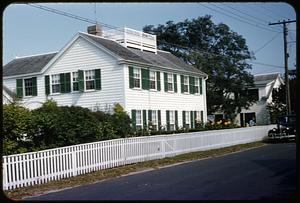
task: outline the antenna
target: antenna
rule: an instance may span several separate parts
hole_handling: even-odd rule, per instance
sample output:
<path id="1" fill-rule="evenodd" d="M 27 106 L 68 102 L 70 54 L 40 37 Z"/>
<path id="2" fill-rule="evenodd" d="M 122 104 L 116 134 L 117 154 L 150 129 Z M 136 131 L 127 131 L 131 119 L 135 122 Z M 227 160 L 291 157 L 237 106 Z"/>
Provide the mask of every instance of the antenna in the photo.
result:
<path id="1" fill-rule="evenodd" d="M 96 6 L 97 6 L 95 1 L 94 6 L 94 10 L 95 20 L 96 24 L 98 24 L 97 17 L 97 10 Z"/>

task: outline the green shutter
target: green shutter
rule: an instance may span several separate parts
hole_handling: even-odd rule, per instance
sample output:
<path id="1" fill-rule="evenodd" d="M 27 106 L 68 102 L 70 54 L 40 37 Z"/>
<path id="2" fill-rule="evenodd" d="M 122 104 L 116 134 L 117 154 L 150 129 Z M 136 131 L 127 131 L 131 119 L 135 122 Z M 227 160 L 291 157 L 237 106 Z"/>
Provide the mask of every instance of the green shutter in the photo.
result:
<path id="1" fill-rule="evenodd" d="M 182 75 L 180 75 L 181 81 L 181 93 L 184 93 L 184 76 Z"/>
<path id="2" fill-rule="evenodd" d="M 152 110 L 148 110 L 148 121 L 151 122 L 152 120 Z"/>
<path id="3" fill-rule="evenodd" d="M 168 90 L 168 80 L 167 73 L 164 73 L 164 89 L 166 93 Z"/>
<path id="4" fill-rule="evenodd" d="M 167 131 L 170 131 L 170 113 L 169 112 L 171 111 L 167 110 L 166 113 L 166 121 L 167 127 Z"/>
<path id="5" fill-rule="evenodd" d="M 199 78 L 200 88 L 199 86 L 201 96 L 203 92 L 202 90 L 203 86 L 202 88 L 203 84 L 202 86 L 202 78 Z"/>
<path id="6" fill-rule="evenodd" d="M 157 76 L 156 79 L 157 77 L 157 90 L 160 91 L 161 91 L 161 87 L 160 76 L 160 72 L 158 71 L 156 72 Z"/>
<path id="7" fill-rule="evenodd" d="M 149 88 L 149 79 L 150 75 L 148 74 L 150 74 L 149 69 L 141 69 L 142 83 L 142 89 L 148 90 Z"/>
<path id="8" fill-rule="evenodd" d="M 183 127 L 185 127 L 186 121 L 185 115 L 185 111 L 182 111 L 182 115 Z"/>
<path id="9" fill-rule="evenodd" d="M 101 70 L 99 69 L 95 69 L 95 89 L 97 90 L 101 90 Z"/>
<path id="10" fill-rule="evenodd" d="M 189 76 L 189 86 L 190 94 L 194 94 L 194 85 L 195 81 L 194 83 L 194 77 Z"/>
<path id="11" fill-rule="evenodd" d="M 178 112 L 179 111 L 175 110 L 175 128 L 177 131 L 178 127 Z"/>
<path id="12" fill-rule="evenodd" d="M 143 115 L 142 113 L 143 119 L 143 129 L 147 129 L 147 123 L 146 110 L 144 110 L 142 111 Z"/>
<path id="13" fill-rule="evenodd" d="M 174 92 L 177 92 L 177 75 L 175 74 L 173 75 L 174 87 Z"/>
<path id="14" fill-rule="evenodd" d="M 195 129 L 196 127 L 196 111 L 194 111 L 194 117 Z"/>
<path id="15" fill-rule="evenodd" d="M 161 128 L 161 111 L 159 110 L 157 111 L 158 119 L 158 130 L 162 129 Z"/>
<path id="16" fill-rule="evenodd" d="M 204 122 L 203 119 L 203 111 L 200 112 L 201 120 L 203 122 Z"/>
<path id="17" fill-rule="evenodd" d="M 130 88 L 134 88 L 134 80 L 133 67 L 129 66 L 128 69 L 129 67 L 129 86 Z"/>
<path id="18" fill-rule="evenodd" d="M 60 75 L 60 91 L 61 93 L 65 93 L 65 75 L 66 74 L 62 73 Z"/>
<path id="19" fill-rule="evenodd" d="M 193 111 L 190 111 L 190 117 L 191 129 L 194 129 L 194 120 L 193 117 L 194 119 L 193 115 L 194 117 Z"/>
<path id="20" fill-rule="evenodd" d="M 49 75 L 46 75 L 45 78 L 45 94 L 48 95 L 50 94 L 50 79 Z"/>
<path id="21" fill-rule="evenodd" d="M 78 87 L 79 91 L 83 92 L 84 90 L 84 71 L 82 70 L 78 70 Z"/>
<path id="22" fill-rule="evenodd" d="M 37 78 L 36 77 L 32 77 L 32 86 L 33 84 L 32 88 L 33 88 L 32 96 L 37 96 Z"/>
<path id="23" fill-rule="evenodd" d="M 22 96 L 23 98 L 23 79 L 17 79 L 16 82 L 16 86 L 17 88 L 16 89 L 17 97 L 21 98 Z"/>
<path id="24" fill-rule="evenodd" d="M 67 93 L 71 92 L 71 80 L 70 73 L 65 73 L 65 92 Z"/>
<path id="25" fill-rule="evenodd" d="M 131 117 L 132 125 L 132 127 L 135 131 L 136 129 L 136 110 L 131 110 L 132 119 Z"/>

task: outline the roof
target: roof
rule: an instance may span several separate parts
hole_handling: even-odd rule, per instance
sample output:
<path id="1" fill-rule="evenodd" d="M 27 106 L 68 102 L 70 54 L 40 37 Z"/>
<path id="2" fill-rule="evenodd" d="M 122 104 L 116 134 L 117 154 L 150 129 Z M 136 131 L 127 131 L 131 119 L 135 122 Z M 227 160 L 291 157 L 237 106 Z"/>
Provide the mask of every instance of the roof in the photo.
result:
<path id="1" fill-rule="evenodd" d="M 144 63 L 155 66 L 162 66 L 171 68 L 175 70 L 187 71 L 199 74 L 206 75 L 208 75 L 194 67 L 185 63 L 182 61 L 177 57 L 169 52 L 162 51 L 158 50 L 156 54 L 151 52 L 138 50 L 139 49 L 129 48 L 123 47 L 123 46 L 116 42 L 111 40 L 102 38 L 97 36 L 93 36 L 89 34 L 84 33 L 80 33 L 97 43 L 114 53 L 125 60 L 130 60 L 132 61 Z"/>
<path id="2" fill-rule="evenodd" d="M 280 75 L 280 73 L 269 73 L 271 74 L 266 74 L 254 75 L 254 83 L 257 84 L 266 84 L 277 79 L 278 75 Z"/>
<path id="3" fill-rule="evenodd" d="M 103 47 L 109 51 L 116 55 L 122 59 L 140 63 L 149 64 L 149 66 L 161 66 L 180 71 L 185 71 L 206 76 L 207 74 L 192 66 L 185 63 L 180 59 L 174 55 L 169 52 L 162 51 L 158 50 L 156 54 L 151 52 L 143 51 L 137 49 L 124 47 L 117 42 L 97 36 L 95 36 L 85 33 L 80 32 L 79 35 Z M 3 67 L 3 77 L 35 73 L 39 73 L 57 53 L 51 53 L 32 56 L 14 59 Z"/>
<path id="4" fill-rule="evenodd" d="M 25 74 L 35 73 L 39 73 L 46 64 L 55 56 L 57 52 L 53 53 L 50 53 L 32 56 L 25 57 L 19 58 L 14 59 L 7 64 L 3 66 L 3 77 L 8 76 L 20 75 Z"/>

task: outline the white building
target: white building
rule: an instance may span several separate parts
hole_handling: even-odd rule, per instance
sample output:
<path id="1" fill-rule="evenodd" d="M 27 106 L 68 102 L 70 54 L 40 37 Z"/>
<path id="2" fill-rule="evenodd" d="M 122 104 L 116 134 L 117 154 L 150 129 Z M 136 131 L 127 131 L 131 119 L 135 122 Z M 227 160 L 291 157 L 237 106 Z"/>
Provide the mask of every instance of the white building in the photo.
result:
<path id="1" fill-rule="evenodd" d="M 246 126 L 253 117 L 257 125 L 261 125 L 270 124 L 270 114 L 267 108 L 267 106 L 271 101 L 272 103 L 272 91 L 274 88 L 278 88 L 280 85 L 284 83 L 279 73 L 269 73 L 271 74 L 266 74 L 254 75 L 254 83 L 255 87 L 250 89 L 250 93 L 256 98 L 256 103 L 252 104 L 249 109 L 243 109 L 236 119 L 238 123 L 242 126 Z"/>
<path id="2" fill-rule="evenodd" d="M 194 128 L 196 119 L 206 122 L 207 118 L 206 101 L 206 83 L 207 75 L 194 67 L 183 62 L 169 52 L 158 50 L 156 46 L 156 36 L 125 28 L 116 33 L 106 32 L 102 34 L 95 26 L 96 30 L 89 30 L 90 34 L 81 32 L 77 33 L 59 52 L 36 55 L 17 58 L 11 61 L 3 67 L 3 84 L 11 91 L 16 93 L 23 105 L 31 109 L 37 108 L 48 99 L 53 99 L 60 105 L 73 105 L 85 107 L 93 110 L 110 111 L 115 103 L 120 103 L 133 120 L 133 125 L 137 128 L 143 128 L 148 126 L 150 121 L 155 128 L 159 126 L 169 130 L 179 127 L 186 126 Z"/>

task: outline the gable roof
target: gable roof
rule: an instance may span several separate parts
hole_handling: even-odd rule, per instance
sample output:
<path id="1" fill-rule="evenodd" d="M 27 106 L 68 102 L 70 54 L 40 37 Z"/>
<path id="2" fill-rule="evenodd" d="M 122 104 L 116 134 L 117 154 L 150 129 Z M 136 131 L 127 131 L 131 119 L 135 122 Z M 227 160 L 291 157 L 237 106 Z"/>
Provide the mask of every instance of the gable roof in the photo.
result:
<path id="1" fill-rule="evenodd" d="M 57 53 L 57 52 L 53 53 L 42 54 L 38 55 L 19 58 L 14 59 L 7 64 L 3 66 L 3 75 L 4 77 L 9 76 L 20 75 L 34 73 L 39 73 L 42 69 Z"/>
<path id="2" fill-rule="evenodd" d="M 145 63 L 154 66 L 161 66 L 168 67 L 172 69 L 182 71 L 186 71 L 203 75 L 208 75 L 193 66 L 192 66 L 185 63 L 178 58 L 174 55 L 169 52 L 162 51 L 158 50 L 157 54 L 150 52 L 146 51 L 142 51 L 138 49 L 130 48 L 125 47 L 114 41 L 100 37 L 84 33 L 80 33 L 112 52 L 116 54 L 125 60 L 132 60 L 130 61 Z"/>
<path id="3" fill-rule="evenodd" d="M 266 84 L 277 79 L 278 76 L 280 76 L 280 73 L 268 73 L 270 74 L 266 74 L 254 75 L 254 83 L 257 84 Z"/>
<path id="4" fill-rule="evenodd" d="M 74 39 L 80 36 L 88 40 L 93 42 L 97 45 L 104 48 L 121 59 L 138 63 L 149 64 L 149 66 L 160 66 L 180 71 L 185 71 L 206 76 L 207 74 L 192 66 L 185 63 L 178 58 L 174 55 L 169 52 L 162 51 L 158 50 L 156 54 L 151 52 L 143 51 L 137 49 L 124 47 L 117 42 L 97 36 L 85 33 L 79 32 Z M 60 52 L 51 53 L 32 56 L 14 59 L 3 67 L 3 77 L 35 73 L 41 73 L 45 67 L 53 59 L 57 55 L 61 54 L 61 50 Z"/>

